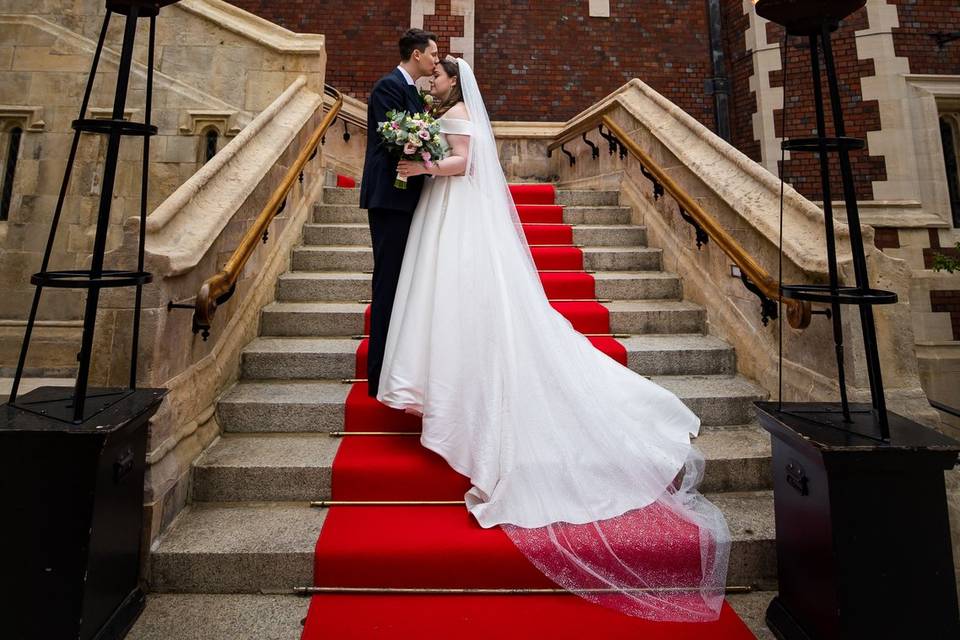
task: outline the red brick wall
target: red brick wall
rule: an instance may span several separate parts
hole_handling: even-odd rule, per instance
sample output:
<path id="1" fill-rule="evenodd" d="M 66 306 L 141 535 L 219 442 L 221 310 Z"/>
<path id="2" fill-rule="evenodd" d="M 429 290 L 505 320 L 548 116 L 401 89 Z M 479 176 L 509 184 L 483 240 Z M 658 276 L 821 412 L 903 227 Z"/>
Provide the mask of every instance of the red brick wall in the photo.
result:
<path id="1" fill-rule="evenodd" d="M 586 108 L 635 76 L 643 79 L 706 124 L 713 127 L 712 98 L 704 93 L 704 80 L 711 76 L 705 1 L 701 0 L 677 0 L 672 4 L 615 0 L 611 2 L 612 19 L 590 18 L 585 0 L 562 0 L 547 3 L 530 0 L 476 0 L 475 67 L 494 120 L 564 120 Z M 396 40 L 410 24 L 410 0 L 359 0 L 355 2 L 230 0 L 235 5 L 294 31 L 322 33 L 327 37 L 328 81 L 350 95 L 365 99 L 372 83 L 397 63 Z M 442 56 L 450 52 L 450 38 L 463 35 L 463 17 L 450 15 L 450 0 L 437 0 L 435 15 L 425 17 L 424 27 L 437 33 Z"/>
<path id="2" fill-rule="evenodd" d="M 936 41 L 930 34 L 941 32 L 953 32 L 960 31 L 960 2 L 956 0 L 890 0 L 891 4 L 897 4 L 900 27 L 893 30 L 895 50 L 898 56 L 908 57 L 911 72 L 921 74 L 960 74 L 960 41 L 955 41 L 938 48 Z"/>
<path id="3" fill-rule="evenodd" d="M 945 312 L 950 313 L 953 339 L 960 341 L 960 290 L 930 290 L 931 308 L 933 312 Z"/>
<path id="4" fill-rule="evenodd" d="M 424 29 L 438 36 L 438 46 L 442 58 L 448 54 L 458 57 L 462 55 L 463 51 L 453 51 L 449 40 L 454 37 L 463 37 L 465 25 L 463 16 L 456 16 L 451 14 L 451 0 L 435 0 L 434 15 L 424 16 Z"/>
<path id="5" fill-rule="evenodd" d="M 476 0 L 475 67 L 494 120 L 566 120 L 635 76 L 641 78 L 711 128 L 714 124 L 712 97 L 705 93 L 704 81 L 711 76 L 706 0 L 675 0 L 671 3 L 630 0 L 611 0 L 611 18 L 589 18 L 586 0 Z M 326 34 L 329 81 L 349 95 L 365 100 L 373 83 L 397 63 L 396 41 L 410 23 L 410 0 L 358 0 L 351 2 L 320 0 L 231 0 L 234 4 L 292 30 Z M 938 49 L 929 32 L 960 31 L 960 3 L 956 0 L 888 0 L 899 7 L 901 27 L 893 32 L 898 55 L 909 56 L 912 73 L 960 74 L 960 41 Z M 755 161 L 760 159 L 760 148 L 752 130 L 757 98 L 748 86 L 753 70 L 752 51 L 746 51 L 744 35 L 749 23 L 741 0 L 721 0 L 730 91 L 731 142 Z M 847 20 L 834 39 L 848 135 L 862 138 L 881 126 L 876 102 L 863 102 L 860 79 L 873 73 L 873 61 L 858 61 L 853 32 L 867 25 L 865 10 Z M 795 39 L 789 63 L 791 72 L 786 133 L 790 136 L 810 136 L 814 127 L 808 55 L 799 49 L 800 41 Z M 450 0 L 436 0 L 436 15 L 425 17 L 425 27 L 439 34 L 441 54 L 451 53 L 450 39 L 463 34 L 463 17 L 450 15 Z M 796 153 L 786 168 L 787 177 L 803 193 L 815 199 L 821 198 L 817 159 Z M 871 157 L 868 150 L 853 155 L 858 197 L 873 198 L 871 182 L 886 179 L 883 157 Z M 834 165 L 835 197 L 839 198 L 840 177 Z M 769 36 L 780 40 L 780 30 L 771 24 Z M 773 85 L 782 84 L 782 72 L 771 76 Z"/>
<path id="6" fill-rule="evenodd" d="M 350 0 L 228 0 L 234 5 L 293 31 L 324 34 L 326 39 L 327 68 L 326 81 L 346 94 L 365 101 L 374 82 L 397 65 L 399 58 L 397 42 L 402 34 L 410 27 L 410 0 Z"/>
<path id="7" fill-rule="evenodd" d="M 843 112 L 847 136 L 866 139 L 868 131 L 879 130 L 881 126 L 877 101 L 863 101 L 860 78 L 875 75 L 873 59 L 863 61 L 858 59 L 854 32 L 868 27 L 866 10 L 862 9 L 847 19 L 833 36 L 832 43 L 840 93 L 844 101 Z M 810 56 L 807 38 L 791 37 L 788 49 L 786 102 L 787 106 L 786 138 L 813 136 L 816 128 Z M 800 192 L 814 200 L 822 200 L 819 158 L 814 154 L 793 152 L 784 170 L 786 179 Z M 871 156 L 868 148 L 850 153 L 858 199 L 873 199 L 872 181 L 886 179 L 885 163 L 883 157 Z M 832 200 L 843 200 L 839 164 L 834 157 L 831 163 L 831 178 Z M 826 74 L 822 73 L 824 102 L 828 135 L 836 135 L 829 103 Z M 768 42 L 783 42 L 783 30 L 778 25 L 768 24 Z M 771 86 L 784 86 L 783 71 L 771 72 Z M 775 117 L 778 137 L 785 135 L 781 128 L 782 110 L 775 110 Z"/>
<path id="8" fill-rule="evenodd" d="M 730 108 L 731 144 L 755 161 L 761 161 L 760 143 L 755 137 L 753 129 L 753 115 L 757 109 L 756 93 L 751 91 L 749 81 L 754 72 L 752 51 L 746 51 L 745 34 L 749 27 L 750 15 L 744 12 L 742 0 L 723 0 L 721 4 L 724 29 L 724 43 L 730 86 L 729 104 Z"/>
<path id="9" fill-rule="evenodd" d="M 671 3 L 611 0 L 610 7 L 612 18 L 589 18 L 586 0 L 562 0 L 541 3 L 531 0 L 476 0 L 476 69 L 492 118 L 507 120 L 564 120 L 586 108 L 632 78 L 639 77 L 707 125 L 713 127 L 712 98 L 704 93 L 704 80 L 711 76 L 705 0 L 676 0 Z"/>

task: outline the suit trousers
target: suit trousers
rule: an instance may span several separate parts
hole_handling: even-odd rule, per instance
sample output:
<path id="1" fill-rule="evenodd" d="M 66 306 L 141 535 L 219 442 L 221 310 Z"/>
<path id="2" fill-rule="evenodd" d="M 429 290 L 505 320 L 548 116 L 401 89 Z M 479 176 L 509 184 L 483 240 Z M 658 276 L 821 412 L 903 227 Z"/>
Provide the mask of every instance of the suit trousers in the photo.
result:
<path id="1" fill-rule="evenodd" d="M 374 208 L 368 210 L 368 218 L 372 241 L 374 264 L 369 343 L 367 363 L 368 396 L 376 397 L 390 319 L 413 213 L 390 209 Z"/>

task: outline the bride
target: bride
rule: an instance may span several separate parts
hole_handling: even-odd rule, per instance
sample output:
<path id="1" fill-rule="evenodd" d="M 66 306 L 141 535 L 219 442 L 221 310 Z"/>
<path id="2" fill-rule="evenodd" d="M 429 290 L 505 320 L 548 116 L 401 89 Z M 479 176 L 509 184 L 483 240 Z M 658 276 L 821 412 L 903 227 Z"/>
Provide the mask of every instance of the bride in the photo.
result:
<path id="1" fill-rule="evenodd" d="M 492 128 L 473 71 L 464 60 L 448 58 L 439 64 L 432 93 L 438 98 L 441 129 L 452 154 L 431 166 L 407 161 L 399 165 L 402 176 L 429 175 L 412 220 L 389 327 L 377 399 L 388 406 L 422 415 L 422 445 L 442 456 L 456 471 L 470 478 L 472 487 L 465 496 L 466 506 L 482 527 L 501 526 L 521 552 L 551 580 L 587 599 L 635 616 L 660 620 L 704 621 L 717 619 L 723 601 L 730 535 L 721 512 L 697 492 L 704 460 L 689 442 L 699 432 L 700 420 L 671 393 L 603 354 L 548 302 L 501 168 Z"/>

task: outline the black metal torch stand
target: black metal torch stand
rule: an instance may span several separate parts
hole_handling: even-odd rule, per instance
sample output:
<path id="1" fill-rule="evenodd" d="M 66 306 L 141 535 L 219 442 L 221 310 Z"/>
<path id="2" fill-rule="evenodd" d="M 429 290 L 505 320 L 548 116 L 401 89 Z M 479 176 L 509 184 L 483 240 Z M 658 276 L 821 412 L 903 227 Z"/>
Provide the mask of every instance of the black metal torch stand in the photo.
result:
<path id="1" fill-rule="evenodd" d="M 865 147 L 862 140 L 846 137 L 831 39 L 841 20 L 864 6 L 866 0 L 758 0 L 756 13 L 785 27 L 789 35 L 805 37 L 809 44 L 818 136 L 784 141 L 783 149 L 796 153 L 810 152 L 819 155 L 829 281 L 826 285 L 780 285 L 783 297 L 826 305 L 832 324 L 840 397 L 840 403 L 757 402 L 760 423 L 772 436 L 779 593 L 767 610 L 767 625 L 782 640 L 877 638 L 960 638 L 960 627 L 943 472 L 956 464 L 960 443 L 886 409 L 872 306 L 897 302 L 897 294 L 870 288 L 849 151 Z M 856 305 L 860 317 L 871 395 L 871 404 L 852 404 L 848 401 L 843 361 L 842 305 Z M 832 154 L 838 157 L 849 229 L 855 286 L 839 286 L 829 166 Z M 836 136 L 827 137 L 821 74 L 822 54 Z"/>
<path id="2" fill-rule="evenodd" d="M 150 124 L 156 24 L 159 9 L 178 0 L 106 0 L 106 11 L 78 119 L 73 122 L 74 135 L 40 270 L 30 278 L 36 288 L 9 402 L 0 406 L 0 495 L 8 516 L 0 530 L 0 543 L 8 555 L 0 582 L 0 601 L 5 612 L 3 637 L 21 638 L 123 638 L 141 611 L 145 600 L 140 585 L 144 482 L 148 422 L 167 392 L 162 389 L 138 389 L 136 382 L 142 287 L 153 279 L 144 269 L 150 138 L 158 129 Z M 73 390 L 45 386 L 20 396 L 21 382 L 42 292 L 46 287 L 87 290 L 77 376 Z M 50 271 L 50 259 L 82 133 L 103 134 L 107 139 L 94 243 L 89 270 Z M 124 388 L 89 388 L 89 374 L 101 289 L 135 287 L 129 384 Z M 143 142 L 138 264 L 133 271 L 104 270 L 107 236 L 122 138 L 139 137 Z M 116 14 L 125 19 L 112 114 L 110 119 L 89 119 L 86 115 L 110 20 Z M 144 123 L 124 120 L 138 21 L 149 19 Z"/>

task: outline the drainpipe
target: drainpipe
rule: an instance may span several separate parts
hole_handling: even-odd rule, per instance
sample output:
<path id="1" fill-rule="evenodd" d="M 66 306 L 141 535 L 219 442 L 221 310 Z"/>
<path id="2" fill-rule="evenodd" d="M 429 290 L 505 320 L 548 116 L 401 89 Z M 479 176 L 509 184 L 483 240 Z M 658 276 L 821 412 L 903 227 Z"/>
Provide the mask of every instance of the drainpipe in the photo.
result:
<path id="1" fill-rule="evenodd" d="M 722 38 L 723 30 L 720 6 L 720 0 L 707 0 L 710 43 L 713 76 L 705 81 L 705 90 L 708 95 L 713 95 L 716 126 L 716 133 L 725 140 L 730 141 L 729 91 L 729 80 L 726 74 L 726 65 Z"/>

